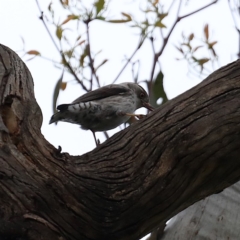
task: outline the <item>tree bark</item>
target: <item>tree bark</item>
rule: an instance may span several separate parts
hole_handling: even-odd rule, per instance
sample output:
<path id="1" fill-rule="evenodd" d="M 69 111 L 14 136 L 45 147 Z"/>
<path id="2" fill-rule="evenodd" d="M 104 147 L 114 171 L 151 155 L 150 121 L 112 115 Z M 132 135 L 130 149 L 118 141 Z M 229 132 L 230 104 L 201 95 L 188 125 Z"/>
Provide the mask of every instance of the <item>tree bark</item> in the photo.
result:
<path id="1" fill-rule="evenodd" d="M 45 140 L 40 131 L 43 116 L 34 96 L 32 77 L 25 65 L 17 55 L 7 47 L 0 45 L 0 97 L 1 107 L 0 130 L 0 235 L 2 239 L 82 239 L 115 239 L 137 239 L 143 236 L 192 204 L 237 182 L 240 177 L 240 60 L 225 66 L 212 74 L 200 84 L 185 93 L 161 106 L 148 116 L 130 127 L 116 134 L 94 150 L 81 156 L 71 156 L 67 153 L 61 153 Z"/>

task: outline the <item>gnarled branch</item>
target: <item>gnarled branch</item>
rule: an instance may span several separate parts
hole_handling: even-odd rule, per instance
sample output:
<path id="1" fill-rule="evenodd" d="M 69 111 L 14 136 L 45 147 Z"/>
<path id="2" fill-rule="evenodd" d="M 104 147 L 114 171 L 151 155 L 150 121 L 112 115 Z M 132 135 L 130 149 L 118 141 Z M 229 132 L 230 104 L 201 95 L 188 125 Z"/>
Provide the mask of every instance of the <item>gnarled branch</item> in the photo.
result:
<path id="1" fill-rule="evenodd" d="M 43 239 L 138 239 L 193 203 L 211 194 L 216 193 L 239 180 L 240 174 L 240 59 L 218 70 L 197 86 L 160 107 L 146 118 L 116 134 L 91 152 L 80 156 L 71 156 L 66 153 L 62 154 L 44 139 L 40 131 L 42 116 L 34 97 L 32 78 L 26 66 L 15 53 L 5 46 L 0 45 L 0 99 L 1 107 L 0 132 L 0 236 L 8 238 Z"/>

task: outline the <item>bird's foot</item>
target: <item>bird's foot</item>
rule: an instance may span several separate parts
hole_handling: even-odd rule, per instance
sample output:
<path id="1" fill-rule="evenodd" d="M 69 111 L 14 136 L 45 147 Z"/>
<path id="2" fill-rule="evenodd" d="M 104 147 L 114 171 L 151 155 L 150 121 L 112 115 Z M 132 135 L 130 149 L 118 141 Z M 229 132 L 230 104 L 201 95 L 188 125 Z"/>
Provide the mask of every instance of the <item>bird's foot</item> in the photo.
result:
<path id="1" fill-rule="evenodd" d="M 125 113 L 125 115 L 138 118 L 139 119 L 141 119 L 145 117 L 147 115 L 139 114 Z"/>

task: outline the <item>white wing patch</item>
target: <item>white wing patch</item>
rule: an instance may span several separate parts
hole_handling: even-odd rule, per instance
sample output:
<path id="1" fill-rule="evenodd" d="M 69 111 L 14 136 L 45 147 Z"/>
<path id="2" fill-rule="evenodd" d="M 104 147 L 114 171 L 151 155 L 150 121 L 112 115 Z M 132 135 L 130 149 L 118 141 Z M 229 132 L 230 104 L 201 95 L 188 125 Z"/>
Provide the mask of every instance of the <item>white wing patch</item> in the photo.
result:
<path id="1" fill-rule="evenodd" d="M 68 110 L 71 112 L 78 112 L 83 110 L 90 109 L 93 107 L 94 107 L 95 104 L 92 102 L 80 102 L 82 103 L 72 104 L 74 105 L 69 105 Z"/>

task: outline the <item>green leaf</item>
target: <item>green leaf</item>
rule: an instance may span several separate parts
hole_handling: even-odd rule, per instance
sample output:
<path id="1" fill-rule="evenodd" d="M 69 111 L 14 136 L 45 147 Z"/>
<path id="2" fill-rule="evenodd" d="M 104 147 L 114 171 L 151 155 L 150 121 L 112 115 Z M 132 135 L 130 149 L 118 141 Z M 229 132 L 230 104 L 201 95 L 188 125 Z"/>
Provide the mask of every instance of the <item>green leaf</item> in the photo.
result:
<path id="1" fill-rule="evenodd" d="M 167 15 L 168 17 L 168 13 L 161 13 L 163 14 L 158 14 L 158 16 L 161 22 Z"/>
<path id="2" fill-rule="evenodd" d="M 120 13 L 127 18 L 127 20 L 131 21 L 132 19 L 132 18 L 129 14 L 122 12 Z"/>
<path id="3" fill-rule="evenodd" d="M 66 19 L 60 24 L 63 25 L 65 24 L 71 20 L 75 20 L 79 19 L 79 16 L 75 15 L 68 15 Z"/>
<path id="4" fill-rule="evenodd" d="M 57 26 L 56 32 L 56 36 L 57 36 L 60 41 L 62 37 L 63 30 L 60 26 Z"/>
<path id="5" fill-rule="evenodd" d="M 125 23 L 131 21 L 129 20 L 109 20 L 106 22 L 113 23 Z"/>
<path id="6" fill-rule="evenodd" d="M 64 74 L 64 69 L 59 79 L 56 84 L 55 89 L 54 87 L 53 102 L 53 113 L 56 113 L 57 111 L 56 109 L 57 101 L 59 94 L 60 89 L 64 90 L 65 89 L 67 84 L 66 82 L 62 82 Z"/>
<path id="7" fill-rule="evenodd" d="M 164 76 L 162 72 L 163 71 L 160 71 L 157 76 L 153 83 L 152 90 L 152 103 L 154 106 L 158 106 L 157 101 L 160 98 L 162 98 L 162 104 L 168 101 L 168 99 L 164 89 L 163 82 Z"/>
<path id="8" fill-rule="evenodd" d="M 105 17 L 101 16 L 97 16 L 96 19 L 100 20 L 105 21 Z"/>
<path id="9" fill-rule="evenodd" d="M 121 19 L 117 20 L 119 19 L 115 20 L 109 20 L 106 22 L 115 23 L 124 23 L 132 21 L 132 17 L 128 14 L 123 12 L 120 13 L 125 17 L 127 18 L 125 19 L 119 20 Z"/>
<path id="10" fill-rule="evenodd" d="M 102 61 L 95 69 L 95 71 L 96 71 L 108 61 L 108 59 L 106 59 Z"/>
<path id="11" fill-rule="evenodd" d="M 83 67 L 85 57 L 88 55 L 88 45 L 86 45 L 82 55 L 81 54 L 80 61 L 80 66 Z"/>
<path id="12" fill-rule="evenodd" d="M 104 8 L 105 0 L 99 0 L 95 2 L 94 5 L 96 9 L 96 15 L 98 15 L 100 11 Z"/>
<path id="13" fill-rule="evenodd" d="M 202 65 L 206 63 L 211 59 L 208 58 L 201 58 L 203 59 L 198 59 L 199 66 L 200 65 Z"/>
<path id="14" fill-rule="evenodd" d="M 68 0 L 60 0 L 60 2 L 64 8 L 68 6 L 69 2 Z"/>
<path id="15" fill-rule="evenodd" d="M 165 28 L 167 27 L 160 21 L 162 20 L 160 20 L 156 22 L 155 25 L 156 27 Z"/>

